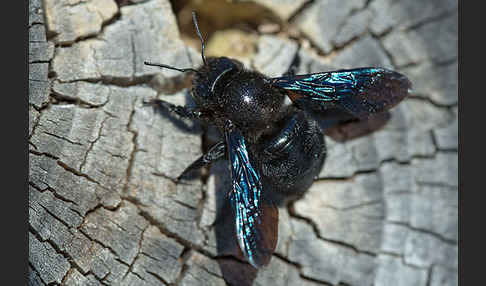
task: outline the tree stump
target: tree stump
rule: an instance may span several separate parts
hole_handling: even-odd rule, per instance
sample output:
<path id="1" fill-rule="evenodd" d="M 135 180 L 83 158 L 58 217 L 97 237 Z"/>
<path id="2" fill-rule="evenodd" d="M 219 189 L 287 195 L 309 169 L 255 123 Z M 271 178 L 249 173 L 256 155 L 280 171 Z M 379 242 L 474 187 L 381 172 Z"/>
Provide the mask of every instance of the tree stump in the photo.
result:
<path id="1" fill-rule="evenodd" d="M 238 278 L 241 285 L 458 285 L 458 176 L 457 1 L 354 0 L 350 1 L 286 1 L 260 0 L 252 3 L 280 21 L 277 31 L 267 25 L 251 36 L 255 49 L 242 60 L 248 67 L 272 76 L 279 76 L 293 66 L 298 74 L 364 66 L 381 66 L 402 72 L 412 80 L 414 90 L 410 97 L 390 111 L 389 119 L 380 129 L 349 139 L 340 129 L 329 129 L 325 134 L 327 159 L 316 181 L 302 198 L 280 207 L 278 246 L 270 264 L 256 272 L 239 261 L 218 253 L 218 240 L 215 229 L 221 209 L 226 203 L 229 176 L 226 160 L 211 166 L 210 171 L 179 185 L 173 181 L 216 137 L 211 128 L 156 111 L 142 102 L 158 97 L 176 104 L 190 104 L 188 79 L 181 73 L 144 66 L 145 60 L 183 68 L 201 65 L 199 52 L 184 43 L 171 4 L 168 0 L 129 1 L 95 0 L 79 1 L 29 0 L 29 285 L 226 285 Z"/>

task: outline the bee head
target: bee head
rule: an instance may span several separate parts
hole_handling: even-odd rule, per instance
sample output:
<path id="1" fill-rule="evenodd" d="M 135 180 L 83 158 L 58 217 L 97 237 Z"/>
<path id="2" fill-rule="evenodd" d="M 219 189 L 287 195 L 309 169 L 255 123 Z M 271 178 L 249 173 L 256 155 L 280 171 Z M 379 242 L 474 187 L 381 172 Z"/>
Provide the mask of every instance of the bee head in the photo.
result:
<path id="1" fill-rule="evenodd" d="M 218 98 L 217 94 L 221 92 L 226 83 L 230 82 L 232 76 L 236 75 L 239 71 L 243 69 L 243 64 L 238 61 L 224 57 L 214 58 L 206 58 L 204 53 L 205 49 L 205 42 L 199 29 L 195 11 L 193 11 L 192 14 L 193 22 L 198 36 L 201 42 L 201 56 L 203 64 L 200 68 L 196 69 L 192 68 L 179 68 L 163 64 L 153 63 L 145 61 L 144 63 L 147 65 L 170 69 L 182 72 L 191 72 L 195 73 L 195 77 L 193 81 L 193 88 L 192 93 L 195 100 L 200 106 L 207 108 L 213 108 L 221 104 L 217 99 Z"/>
<path id="2" fill-rule="evenodd" d="M 223 57 L 216 58 L 208 58 L 206 64 L 200 67 L 193 80 L 193 88 L 192 93 L 194 98 L 201 106 L 214 107 L 221 104 L 221 94 L 226 86 L 231 82 L 234 76 L 240 73 L 243 69 L 243 64 L 236 60 Z"/>

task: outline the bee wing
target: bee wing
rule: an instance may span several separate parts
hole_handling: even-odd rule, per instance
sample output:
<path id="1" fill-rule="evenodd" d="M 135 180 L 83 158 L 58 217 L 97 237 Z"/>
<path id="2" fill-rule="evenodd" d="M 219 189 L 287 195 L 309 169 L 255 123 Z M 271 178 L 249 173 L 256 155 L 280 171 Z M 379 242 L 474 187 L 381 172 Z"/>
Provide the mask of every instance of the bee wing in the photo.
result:
<path id="1" fill-rule="evenodd" d="M 272 79 L 272 85 L 286 90 L 287 94 L 296 105 L 302 108 L 310 108 L 318 111 L 336 107 L 344 109 L 357 117 L 363 118 L 371 114 L 384 111 L 394 106 L 407 96 L 411 87 L 411 83 L 407 77 L 397 72 L 381 68 L 366 67 L 368 68 L 360 68 L 302 75 L 290 76 L 286 76 Z"/>
<path id="2" fill-rule="evenodd" d="M 230 198 L 234 214 L 236 235 L 240 249 L 251 264 L 256 268 L 260 267 L 269 263 L 272 254 L 276 246 L 278 231 L 278 208 L 270 202 L 263 199 L 263 191 L 261 179 L 258 170 L 254 168 L 250 162 L 244 138 L 238 130 L 234 129 L 225 132 L 230 162 L 232 185 L 232 190 L 230 194 Z"/>

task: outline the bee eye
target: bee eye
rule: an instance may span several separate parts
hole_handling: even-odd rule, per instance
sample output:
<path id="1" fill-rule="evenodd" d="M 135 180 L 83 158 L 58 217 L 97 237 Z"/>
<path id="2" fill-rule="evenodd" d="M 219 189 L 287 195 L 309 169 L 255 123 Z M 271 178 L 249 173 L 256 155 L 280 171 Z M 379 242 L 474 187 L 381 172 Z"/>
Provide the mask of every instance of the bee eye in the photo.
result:
<path id="1" fill-rule="evenodd" d="M 210 91 L 213 93 L 214 93 L 214 91 L 218 82 L 224 83 L 224 79 L 226 79 L 229 77 L 224 75 L 229 75 L 228 73 L 233 70 L 233 68 L 229 68 L 225 70 L 220 74 L 219 74 L 212 84 Z M 233 74 L 232 72 L 231 74 Z"/>

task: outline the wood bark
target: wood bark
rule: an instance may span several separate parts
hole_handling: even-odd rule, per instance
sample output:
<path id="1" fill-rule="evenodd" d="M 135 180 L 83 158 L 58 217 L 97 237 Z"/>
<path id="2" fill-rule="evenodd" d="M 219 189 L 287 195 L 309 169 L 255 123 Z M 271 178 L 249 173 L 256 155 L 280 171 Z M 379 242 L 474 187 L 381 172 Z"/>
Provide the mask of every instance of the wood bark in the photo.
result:
<path id="1" fill-rule="evenodd" d="M 334 128 L 326 133 L 327 159 L 319 176 L 303 197 L 280 208 L 278 245 L 270 265 L 256 272 L 219 250 L 221 240 L 216 230 L 223 208 L 228 202 L 224 192 L 230 187 L 226 160 L 214 164 L 208 173 L 196 176 L 182 185 L 173 181 L 218 136 L 212 129 L 192 121 L 182 120 L 144 105 L 143 101 L 158 97 L 176 104 L 191 104 L 187 79 L 178 72 L 143 66 L 144 60 L 182 67 L 195 67 L 201 64 L 200 53 L 184 44 L 170 3 L 166 0 L 132 1 L 77 1 L 29 0 L 29 285 L 223 285 L 236 280 L 242 285 L 458 285 L 458 214 L 457 1 L 394 1 L 390 0 L 316 1 L 254 1 L 285 21 L 299 33 L 257 34 L 255 52 L 243 60 L 248 66 L 271 76 L 278 76 L 294 65 L 298 74 L 372 65 L 395 69 L 409 76 L 414 86 L 413 94 L 389 113 L 389 120 L 377 130 L 346 140 Z"/>

